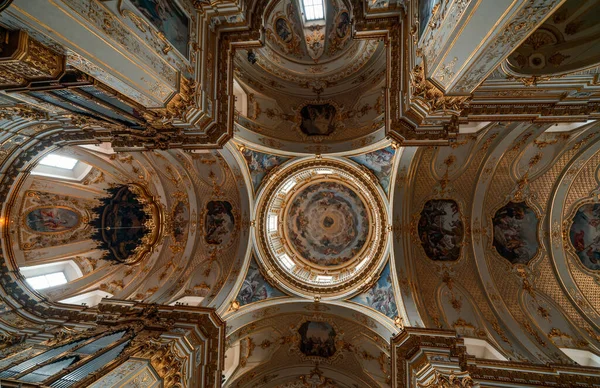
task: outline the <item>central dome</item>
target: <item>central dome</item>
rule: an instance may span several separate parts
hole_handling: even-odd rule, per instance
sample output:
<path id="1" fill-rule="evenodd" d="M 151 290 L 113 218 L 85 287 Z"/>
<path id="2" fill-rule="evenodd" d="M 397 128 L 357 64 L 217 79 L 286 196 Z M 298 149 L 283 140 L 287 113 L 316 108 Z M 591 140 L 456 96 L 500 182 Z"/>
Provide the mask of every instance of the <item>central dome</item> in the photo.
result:
<path id="1" fill-rule="evenodd" d="M 325 181 L 308 185 L 300 190 L 293 198 L 284 216 L 284 224 L 290 244 L 298 256 L 316 265 L 325 267 L 336 266 L 346 263 L 357 255 L 365 245 L 369 232 L 369 220 L 367 210 L 361 197 L 350 187 L 338 182 L 330 181 Z"/>
<path id="2" fill-rule="evenodd" d="M 255 235 L 260 262 L 269 276 L 282 287 L 302 296 L 338 297 L 352 293 L 360 289 L 357 285 L 365 284 L 381 264 L 387 242 L 385 201 L 373 179 L 368 173 L 345 161 L 332 158 L 323 159 L 316 158 L 300 160 L 278 171 L 270 177 L 257 199 Z"/>

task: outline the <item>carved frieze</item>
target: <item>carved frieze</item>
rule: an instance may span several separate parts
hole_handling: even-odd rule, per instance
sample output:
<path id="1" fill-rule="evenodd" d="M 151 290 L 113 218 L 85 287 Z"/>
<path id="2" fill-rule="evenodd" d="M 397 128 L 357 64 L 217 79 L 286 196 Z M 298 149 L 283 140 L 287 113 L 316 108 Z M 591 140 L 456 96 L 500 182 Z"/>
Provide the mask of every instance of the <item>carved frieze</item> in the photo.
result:
<path id="1" fill-rule="evenodd" d="M 65 69 L 65 57 L 55 52 L 29 36 L 25 31 L 10 31 L 0 27 L 0 88 L 4 89 L 8 88 L 23 87 L 34 81 L 47 81 L 56 79 L 61 76 Z"/>

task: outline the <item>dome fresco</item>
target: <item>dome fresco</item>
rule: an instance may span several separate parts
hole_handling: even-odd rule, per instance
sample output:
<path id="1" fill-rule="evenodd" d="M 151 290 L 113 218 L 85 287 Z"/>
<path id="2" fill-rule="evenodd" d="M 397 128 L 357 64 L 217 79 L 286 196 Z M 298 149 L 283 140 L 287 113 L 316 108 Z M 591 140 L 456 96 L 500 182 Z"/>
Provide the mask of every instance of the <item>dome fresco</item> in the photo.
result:
<path id="1" fill-rule="evenodd" d="M 362 249 L 366 242 L 369 234 L 369 221 L 365 204 L 358 194 L 345 185 L 335 182 L 319 182 L 300 189 L 291 200 L 286 212 L 284 221 L 287 235 L 293 249 L 302 258 L 318 266 L 337 266 L 350 260 Z"/>
<path id="2" fill-rule="evenodd" d="M 303 158 L 277 171 L 268 178 L 269 182 L 259 194 L 256 211 L 257 223 L 255 233 L 260 262 L 265 271 L 276 273 L 277 282 L 290 291 L 302 295 L 317 291 L 323 295 L 356 292 L 354 285 L 380 268 L 388 240 L 386 234 L 382 232 L 386 217 L 385 200 L 378 190 L 375 182 L 346 160 L 338 159 L 317 159 Z"/>
<path id="3" fill-rule="evenodd" d="M 0 0 L 0 343 L 0 386 L 184 388 L 365 388 L 485 386 L 596 387 L 600 378 L 600 212 L 600 0 L 456 1 L 426 0 L 107 0 Z"/>

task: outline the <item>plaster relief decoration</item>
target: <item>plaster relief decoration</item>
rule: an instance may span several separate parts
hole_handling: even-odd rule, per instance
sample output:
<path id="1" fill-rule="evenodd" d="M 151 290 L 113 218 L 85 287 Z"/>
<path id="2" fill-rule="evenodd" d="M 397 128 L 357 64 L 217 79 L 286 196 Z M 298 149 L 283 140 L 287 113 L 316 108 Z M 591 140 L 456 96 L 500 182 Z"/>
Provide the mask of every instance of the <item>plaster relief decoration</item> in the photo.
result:
<path id="1" fill-rule="evenodd" d="M 597 6 L 594 2 L 577 0 L 566 0 L 555 13 L 555 17 L 549 18 L 530 35 L 520 46 L 515 49 L 507 59 L 506 64 L 516 78 L 525 83 L 528 79 L 541 81 L 548 80 L 552 77 L 596 67 L 600 59 L 600 51 L 597 46 L 598 33 L 600 29 L 597 22 Z"/>
<path id="2" fill-rule="evenodd" d="M 299 190 L 297 195 L 293 198 L 287 212 L 286 232 L 293 249 L 302 257 L 310 262 L 319 266 L 335 266 L 345 263 L 356 256 L 363 247 L 369 234 L 369 221 L 367 212 L 364 202 L 356 192 L 341 183 L 325 181 L 310 185 Z"/>
<path id="3" fill-rule="evenodd" d="M 329 358 L 335 355 L 337 351 L 336 344 L 336 331 L 330 322 L 309 320 L 302 323 L 298 329 L 299 339 L 299 349 L 301 353 L 308 357 L 317 359 L 322 358 Z"/>
<path id="4" fill-rule="evenodd" d="M 80 215 L 75 211 L 67 207 L 42 207 L 30 211 L 26 216 L 26 220 L 25 224 L 33 233 L 59 233 L 71 230 L 79 225 L 80 221 Z"/>
<path id="5" fill-rule="evenodd" d="M 398 316 L 398 312 L 393 289 L 393 283 L 390 271 L 389 261 L 384 268 L 377 282 L 366 292 L 360 294 L 351 299 L 352 302 L 358 303 L 371 308 L 383 314 L 392 319 Z"/>
<path id="6" fill-rule="evenodd" d="M 19 242 L 23 251 L 67 244 L 88 239 L 92 231 L 87 225 L 89 218 L 89 212 L 97 203 L 92 200 L 46 192 L 34 191 L 26 191 L 24 197 L 19 224 L 23 226 L 19 230 Z"/>
<path id="7" fill-rule="evenodd" d="M 135 7 L 151 22 L 180 53 L 187 57 L 188 53 L 189 35 L 189 19 L 181 8 L 177 5 L 175 1 L 161 0 L 130 0 Z"/>
<path id="8" fill-rule="evenodd" d="M 232 205 L 227 201 L 209 201 L 206 206 L 204 221 L 205 229 L 205 240 L 208 244 L 226 246 L 231 242 L 235 229 L 235 218 Z"/>
<path id="9" fill-rule="evenodd" d="M 459 259 L 464 235 L 464 228 L 458 204 L 454 200 L 446 199 L 434 199 L 426 202 L 422 211 L 418 226 L 418 231 L 422 246 L 427 256 L 432 260 L 445 261 L 455 261 Z"/>
<path id="10" fill-rule="evenodd" d="M 305 104 L 300 110 L 300 123 L 299 127 L 302 133 L 307 136 L 327 136 L 332 134 L 336 130 L 337 114 L 337 108 L 333 105 L 329 103 L 323 104 Z"/>
<path id="11" fill-rule="evenodd" d="M 242 286 L 235 300 L 242 306 L 252 303 L 262 301 L 267 299 L 285 296 L 281 291 L 269 284 L 261 273 L 255 259 L 252 258 L 246 277 L 243 282 Z"/>
<path id="12" fill-rule="evenodd" d="M 497 211 L 493 218 L 493 244 L 499 254 L 513 264 L 527 264 L 537 253 L 539 246 L 537 238 L 537 232 L 539 220 L 532 208 L 525 202 L 513 202 L 511 201 Z"/>
<path id="13" fill-rule="evenodd" d="M 241 151 L 246 161 L 248 167 L 255 193 L 257 192 L 264 177 L 276 167 L 288 161 L 290 158 L 263 153 L 251 150 L 247 148 L 242 148 Z"/>
<path id="14" fill-rule="evenodd" d="M 572 220 L 572 224 L 570 230 L 570 240 L 581 263 L 590 270 L 600 270 L 600 204 L 596 203 L 590 203 L 582 205 L 578 208 L 576 213 Z"/>
<path id="15" fill-rule="evenodd" d="M 393 162 L 395 153 L 395 149 L 390 146 L 385 148 L 358 156 L 350 157 L 350 159 L 368 168 L 378 179 L 381 186 L 387 195 L 389 192 L 390 180 L 393 168 Z"/>
<path id="16" fill-rule="evenodd" d="M 325 27 L 324 25 L 314 25 L 304 31 L 305 40 L 306 46 L 309 55 L 317 64 L 324 51 L 325 45 L 325 35 L 324 31 Z"/>

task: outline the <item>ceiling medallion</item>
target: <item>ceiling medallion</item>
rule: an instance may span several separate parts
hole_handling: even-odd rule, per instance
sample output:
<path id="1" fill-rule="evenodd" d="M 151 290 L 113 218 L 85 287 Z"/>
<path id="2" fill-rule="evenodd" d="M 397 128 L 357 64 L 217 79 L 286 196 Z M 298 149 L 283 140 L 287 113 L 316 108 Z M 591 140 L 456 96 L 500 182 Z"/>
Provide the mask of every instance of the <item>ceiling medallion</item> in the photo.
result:
<path id="1" fill-rule="evenodd" d="M 385 201 L 377 187 L 367 173 L 341 160 L 316 158 L 302 160 L 278 171 L 269 178 L 257 201 L 255 237 L 260 255 L 260 262 L 269 276 L 283 287 L 298 295 L 310 297 L 319 296 L 326 298 L 347 295 L 359 289 L 358 285 L 370 280 L 382 263 L 387 242 Z"/>

